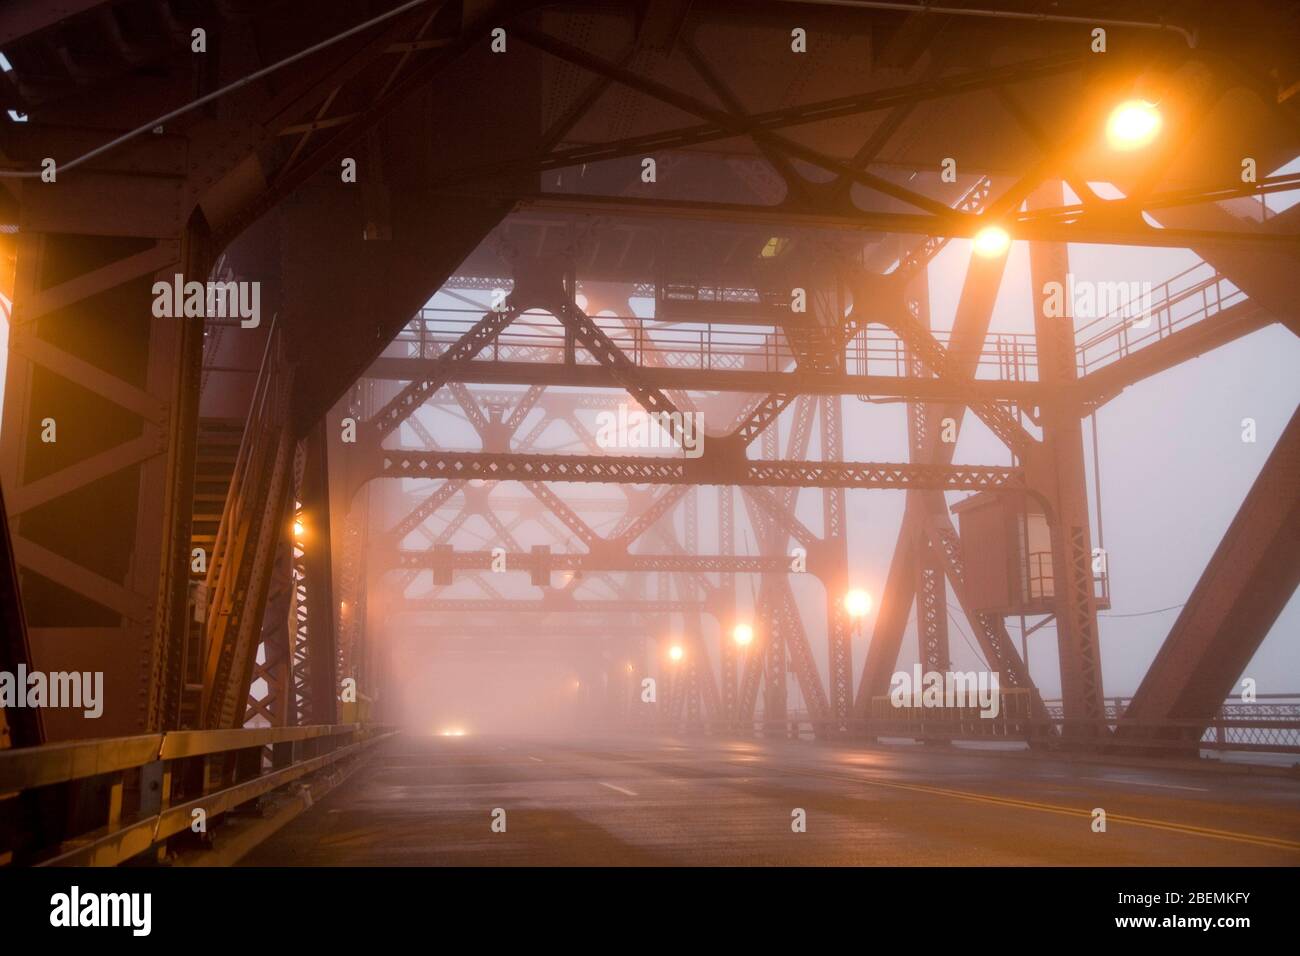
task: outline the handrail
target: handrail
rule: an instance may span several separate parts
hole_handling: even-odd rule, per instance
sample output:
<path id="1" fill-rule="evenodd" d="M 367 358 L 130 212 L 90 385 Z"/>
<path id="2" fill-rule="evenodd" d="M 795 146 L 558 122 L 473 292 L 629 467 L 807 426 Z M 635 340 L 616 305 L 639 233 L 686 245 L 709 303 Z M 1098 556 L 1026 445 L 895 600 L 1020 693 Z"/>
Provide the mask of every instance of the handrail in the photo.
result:
<path id="1" fill-rule="evenodd" d="M 54 800 L 78 807 L 76 814 L 41 814 L 32 801 L 6 800 L 0 807 L 8 817 L 0 831 L 18 840 L 16 845 L 0 846 L 0 863 L 33 863 L 39 865 L 114 865 L 166 844 L 168 839 L 189 830 L 197 810 L 210 822 L 255 800 L 357 756 L 394 733 L 392 728 L 357 723 L 226 730 L 188 731 L 70 742 L 0 751 L 0 792 L 48 794 L 55 787 L 69 788 Z M 336 773 L 319 781 L 331 787 Z"/>
<path id="2" fill-rule="evenodd" d="M 65 742 L 0 750 L 0 792 L 13 792 L 98 776 L 103 774 L 139 768 L 158 761 L 224 753 L 327 736 L 340 736 L 368 729 L 362 724 L 341 724 L 219 730 L 191 730 Z"/>
<path id="3" fill-rule="evenodd" d="M 1110 312 L 1080 327 L 1076 332 L 1076 363 L 1079 375 L 1084 375 L 1128 354 L 1141 343 L 1165 338 L 1179 328 L 1208 318 L 1246 301 L 1249 297 L 1208 262 L 1202 260 L 1140 295 L 1140 308 L 1135 310 L 1132 298 Z M 1178 283 L 1207 268 L 1211 274 L 1182 288 L 1174 288 Z M 1112 341 L 1113 347 L 1094 357 L 1089 353 Z M 1089 335 L 1089 331 L 1104 323 L 1109 324 Z M 1181 314 L 1175 315 L 1181 305 L 1186 307 Z M 1131 336 L 1131 330 L 1138 330 L 1141 334 Z"/>
<path id="4" fill-rule="evenodd" d="M 257 423 L 261 420 L 274 372 L 274 359 L 279 340 L 277 314 L 272 317 L 243 433 L 232 472 L 231 489 L 236 488 L 241 477 L 248 470 L 255 440 Z M 227 494 L 209 562 L 206 583 L 209 593 L 209 606 L 215 606 L 216 587 L 219 582 L 219 570 L 226 562 L 217 560 L 228 544 L 227 539 L 234 524 L 237 495 Z"/>
<path id="5" fill-rule="evenodd" d="M 782 372 L 792 367 L 798 357 L 783 335 L 773 335 L 774 325 L 758 322 L 744 325 L 703 322 L 663 326 L 641 316 L 592 316 L 592 320 L 639 367 L 690 368 L 704 370 Z M 519 361 L 560 364 L 568 360 L 566 341 L 561 324 L 540 314 L 525 313 L 473 360 L 478 362 Z M 476 322 L 479 313 L 474 309 L 422 309 L 384 351 L 385 358 L 434 360 Z M 977 350 L 957 349 L 949 353 L 955 358 L 975 358 L 982 379 L 1031 382 L 1036 377 L 1037 353 L 1034 336 L 1023 333 L 998 333 L 989 337 Z M 845 367 L 847 374 L 880 374 L 900 376 L 906 374 L 905 348 L 895 332 L 879 325 L 861 328 L 845 345 Z M 933 333 L 939 343 L 951 349 L 950 333 L 940 330 Z M 588 365 L 596 360 L 581 351 L 575 361 Z"/>
<path id="6" fill-rule="evenodd" d="M 211 721 L 207 714 L 211 694 L 221 692 L 213 685 L 221 681 L 220 647 L 231 619 L 230 608 L 239 606 L 244 571 L 239 562 L 229 561 L 227 552 L 244 548 L 243 537 L 249 529 L 248 515 L 268 506 L 263 494 L 255 490 L 257 483 L 254 478 L 267 472 L 268 461 L 273 464 L 276 453 L 275 439 L 268 439 L 268 425 L 282 421 L 283 407 L 288 401 L 282 340 L 277 314 L 271 319 L 262 359 L 234 467 L 205 582 L 208 592 L 207 604 L 211 612 L 205 621 L 203 631 L 204 688 L 201 703 L 205 722 Z"/>

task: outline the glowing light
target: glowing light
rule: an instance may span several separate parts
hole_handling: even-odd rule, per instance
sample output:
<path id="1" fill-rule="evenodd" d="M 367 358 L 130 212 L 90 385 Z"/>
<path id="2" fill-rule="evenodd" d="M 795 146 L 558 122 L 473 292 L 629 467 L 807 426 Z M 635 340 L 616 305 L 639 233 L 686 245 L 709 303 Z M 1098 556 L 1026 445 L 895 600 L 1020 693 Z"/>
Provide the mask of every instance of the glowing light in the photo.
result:
<path id="1" fill-rule="evenodd" d="M 1106 128 L 1106 137 L 1111 148 L 1122 151 L 1128 151 L 1142 148 L 1154 140 L 1161 128 L 1162 120 L 1159 110 L 1150 102 L 1135 99 L 1121 103 L 1110 114 Z"/>
<path id="2" fill-rule="evenodd" d="M 575 297 L 575 304 L 579 310 L 586 312 L 589 302 L 588 298 L 583 293 L 578 293 Z"/>
<path id="3" fill-rule="evenodd" d="M 442 736 L 449 737 L 462 737 L 466 735 L 465 729 L 458 727 L 454 727 L 452 728 L 444 729 L 441 733 Z"/>
<path id="4" fill-rule="evenodd" d="M 753 629 L 749 624 L 741 623 L 736 625 L 733 631 L 733 638 L 736 644 L 742 646 L 749 645 L 753 639 Z"/>
<path id="5" fill-rule="evenodd" d="M 295 538 L 301 540 L 305 535 L 305 526 L 300 518 L 296 518 L 293 523 L 293 534 Z"/>
<path id="6" fill-rule="evenodd" d="M 681 645 L 675 644 L 669 648 L 668 656 L 674 662 L 678 662 L 684 657 L 684 651 Z"/>
<path id="7" fill-rule="evenodd" d="M 846 611 L 851 618 L 860 618 L 869 613 L 872 603 L 871 594 L 861 589 L 854 589 L 845 594 L 844 605 Z"/>
<path id="8" fill-rule="evenodd" d="M 993 258 L 1004 254 L 1008 249 L 1010 242 L 1010 236 L 1005 230 L 998 226 L 989 225 L 978 231 L 973 240 L 973 249 L 976 254 L 986 258 Z"/>

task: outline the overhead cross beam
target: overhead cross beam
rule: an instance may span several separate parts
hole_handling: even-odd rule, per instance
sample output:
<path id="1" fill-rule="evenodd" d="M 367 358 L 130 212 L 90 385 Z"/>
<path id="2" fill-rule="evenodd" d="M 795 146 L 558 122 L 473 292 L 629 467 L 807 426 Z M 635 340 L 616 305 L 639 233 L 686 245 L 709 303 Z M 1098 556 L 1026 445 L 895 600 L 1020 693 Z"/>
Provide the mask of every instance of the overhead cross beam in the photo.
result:
<path id="1" fill-rule="evenodd" d="M 417 570 L 448 568 L 459 570 L 487 570 L 493 567 L 494 560 L 503 561 L 507 572 L 575 571 L 584 573 L 598 571 L 707 573 L 786 573 L 790 571 L 788 558 L 778 556 L 764 556 L 598 553 L 550 553 L 518 552 L 495 555 L 490 551 L 469 551 L 449 550 L 445 552 L 421 551 L 395 551 L 390 555 L 394 568 Z"/>
<path id="2" fill-rule="evenodd" d="M 750 486 L 770 486 L 956 490 L 1023 489 L 1023 474 L 1017 467 L 968 465 L 953 466 L 900 463 L 778 461 L 744 459 L 715 461 L 707 455 L 699 459 L 643 456 L 626 457 L 541 454 L 498 454 L 467 452 L 384 450 L 370 478 L 433 478 L 600 483 L 699 484 Z"/>
<path id="3" fill-rule="evenodd" d="M 536 194 L 516 198 L 516 211 L 571 215 L 638 218 L 666 218 L 690 221 L 754 224 L 769 228 L 822 230 L 972 238 L 990 222 L 986 217 L 968 215 L 958 219 L 941 219 L 931 215 L 848 209 L 832 211 L 789 210 L 744 203 L 622 197 L 572 193 Z M 1294 252 L 1300 248 L 1300 236 L 1241 230 L 1149 227 L 1140 218 L 1105 209 L 1095 209 L 1070 218 L 1056 218 L 1041 210 L 1033 213 L 1009 213 L 999 221 L 1015 239 L 1090 244 L 1174 248 L 1222 246 Z"/>

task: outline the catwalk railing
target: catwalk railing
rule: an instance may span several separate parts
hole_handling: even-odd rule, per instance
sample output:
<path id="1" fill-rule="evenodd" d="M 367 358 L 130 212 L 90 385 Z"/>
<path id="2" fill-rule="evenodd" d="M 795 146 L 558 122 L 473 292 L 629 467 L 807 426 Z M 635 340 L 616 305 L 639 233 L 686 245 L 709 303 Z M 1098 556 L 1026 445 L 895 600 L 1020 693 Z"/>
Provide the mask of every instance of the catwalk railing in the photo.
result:
<path id="1" fill-rule="evenodd" d="M 1137 289 L 1101 316 L 1076 328 L 1076 353 L 1078 373 L 1081 377 L 1189 326 L 1246 301 L 1248 296 L 1206 262 L 1202 261 L 1150 289 Z"/>
<path id="2" fill-rule="evenodd" d="M 0 864 L 65 865 L 114 865 L 163 848 L 169 838 L 195 833 L 196 820 L 211 828 L 219 817 L 314 774 L 361 756 L 368 747 L 391 733 L 385 728 L 349 724 L 230 730 L 183 731 L 52 744 L 0 751 Z"/>
<path id="3" fill-rule="evenodd" d="M 665 323 L 639 317 L 597 315 L 590 318 L 637 367 L 708 371 L 788 372 L 794 369 L 797 355 L 776 324 Z M 532 312 L 523 314 L 473 359 L 480 362 L 511 362 L 564 363 L 572 351 L 572 362 L 583 365 L 598 365 L 597 360 L 581 348 L 573 350 L 560 323 L 546 313 Z M 443 353 L 476 323 L 483 313 L 470 309 L 422 309 L 383 353 L 388 358 L 433 360 Z M 851 375 L 902 376 L 909 374 L 905 346 L 893 332 L 874 325 L 858 333 L 847 344 L 844 370 Z M 1036 353 L 1033 336 L 1007 333 L 990 336 L 978 355 L 978 379 L 1020 382 L 1037 380 Z M 933 334 L 947 348 L 948 333 L 939 330 Z M 810 318 L 805 327 L 814 332 L 820 329 Z"/>
<path id="4" fill-rule="evenodd" d="M 1245 294 L 1207 262 L 1202 261 L 1155 286 L 1120 282 L 1080 282 L 1060 291 L 1063 314 L 1083 323 L 1076 328 L 1076 364 L 1080 377 L 1247 300 Z M 733 298 L 751 311 L 720 322 L 665 321 L 635 316 L 592 315 L 593 322 L 638 366 L 706 371 L 792 371 L 797 357 L 781 328 L 820 330 L 811 315 L 795 317 L 781 303 L 754 292 L 752 301 Z M 474 361 L 563 363 L 596 364 L 596 360 L 566 340 L 564 327 L 554 317 L 539 311 L 525 313 L 477 356 Z M 434 359 L 459 339 L 482 315 L 480 308 L 422 308 L 385 351 L 385 357 Z M 976 358 L 976 380 L 1027 382 L 1038 381 L 1037 350 L 1034 335 L 998 332 L 987 335 Z M 882 325 L 870 325 L 849 339 L 843 359 L 846 374 L 868 376 L 907 376 L 909 358 L 899 337 Z M 936 329 L 932 334 L 954 361 L 962 359 L 961 350 L 952 350 L 948 331 Z M 717 305 L 724 307 L 733 299 L 718 299 Z M 753 311 L 765 307 L 770 317 Z M 1104 309 L 1095 319 L 1088 315 Z"/>

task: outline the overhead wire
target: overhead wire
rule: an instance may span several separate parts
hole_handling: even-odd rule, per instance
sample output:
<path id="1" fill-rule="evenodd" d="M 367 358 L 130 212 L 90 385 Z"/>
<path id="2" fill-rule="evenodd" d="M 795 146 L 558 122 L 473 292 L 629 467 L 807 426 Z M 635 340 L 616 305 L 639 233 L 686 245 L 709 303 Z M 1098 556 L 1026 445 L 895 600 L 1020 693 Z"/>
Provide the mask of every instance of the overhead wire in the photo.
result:
<path id="1" fill-rule="evenodd" d="M 69 161 L 56 165 L 56 171 L 63 172 L 77 167 L 143 134 L 163 126 L 175 119 L 229 94 L 289 65 L 323 50 L 339 42 L 424 4 L 431 0 L 408 0 L 410 1 L 287 57 L 145 123 Z M 40 178 L 46 170 L 0 169 L 0 178 Z"/>

